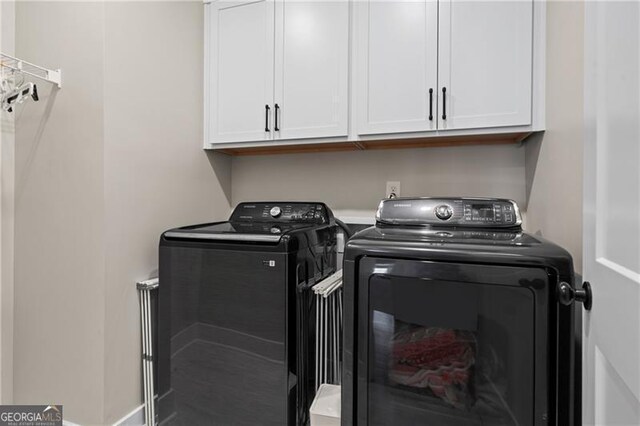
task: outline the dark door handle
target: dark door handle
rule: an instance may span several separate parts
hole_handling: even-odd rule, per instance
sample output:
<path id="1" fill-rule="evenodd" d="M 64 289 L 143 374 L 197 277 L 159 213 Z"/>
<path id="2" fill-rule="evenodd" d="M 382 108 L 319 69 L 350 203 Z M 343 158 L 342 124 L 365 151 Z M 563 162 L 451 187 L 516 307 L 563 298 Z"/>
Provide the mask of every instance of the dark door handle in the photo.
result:
<path id="1" fill-rule="evenodd" d="M 278 131 L 280 130 L 278 124 L 278 115 L 280 107 L 276 102 L 275 107 L 275 122 L 274 131 Z"/>
<path id="2" fill-rule="evenodd" d="M 445 120 L 446 120 L 447 116 L 446 115 L 446 87 L 443 87 L 442 90 L 443 99 L 442 102 L 443 106 L 443 110 L 442 119 Z"/>
<path id="3" fill-rule="evenodd" d="M 432 121 L 433 119 L 432 108 L 433 110 L 433 90 L 431 87 L 429 90 L 429 120 Z"/>
<path id="4" fill-rule="evenodd" d="M 568 282 L 560 282 L 558 286 L 558 298 L 560 303 L 566 306 L 568 306 L 575 302 L 582 302 L 585 310 L 591 310 L 593 301 L 591 286 L 589 282 L 584 282 L 581 289 L 574 289 Z"/>
<path id="5" fill-rule="evenodd" d="M 269 105 L 265 105 L 265 132 L 270 132 L 269 125 L 269 113 L 270 109 Z"/>

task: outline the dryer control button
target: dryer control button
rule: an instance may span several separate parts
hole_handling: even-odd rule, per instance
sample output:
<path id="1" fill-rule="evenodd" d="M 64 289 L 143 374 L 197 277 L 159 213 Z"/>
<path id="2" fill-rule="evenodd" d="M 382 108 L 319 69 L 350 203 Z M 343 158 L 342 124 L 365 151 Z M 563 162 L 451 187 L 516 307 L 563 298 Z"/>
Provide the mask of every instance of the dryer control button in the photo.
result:
<path id="1" fill-rule="evenodd" d="M 280 216 L 282 212 L 281 208 L 277 206 L 275 206 L 270 209 L 270 215 L 274 218 L 276 218 Z"/>
<path id="2" fill-rule="evenodd" d="M 435 210 L 436 217 L 437 217 L 442 220 L 448 220 L 453 214 L 452 208 L 450 206 L 446 205 L 443 204 L 436 207 Z"/>

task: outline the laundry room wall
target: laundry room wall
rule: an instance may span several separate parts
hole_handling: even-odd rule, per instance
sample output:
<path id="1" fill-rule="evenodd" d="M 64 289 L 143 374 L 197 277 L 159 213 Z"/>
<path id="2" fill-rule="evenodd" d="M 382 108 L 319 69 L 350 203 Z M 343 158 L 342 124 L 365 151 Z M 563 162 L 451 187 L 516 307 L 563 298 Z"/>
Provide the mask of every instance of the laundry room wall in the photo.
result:
<path id="1" fill-rule="evenodd" d="M 16 6 L 16 54 L 35 63 L 63 69 L 63 88 L 54 95 L 46 83 L 39 84 L 42 101 L 25 103 L 16 112 L 15 352 L 14 403 L 63 403 L 66 420 L 79 424 L 112 424 L 141 405 L 140 330 L 136 281 L 157 275 L 157 244 L 161 232 L 171 227 L 227 217 L 230 207 L 230 161 L 227 156 L 208 154 L 202 150 L 202 93 L 203 8 L 200 2 L 43 2 L 18 2 Z"/>
<path id="2" fill-rule="evenodd" d="M 230 208 L 231 160 L 223 154 L 207 154 L 202 148 L 203 106 L 203 6 L 201 2 L 161 2 L 106 2 L 105 9 L 105 182 L 106 223 L 105 422 L 111 423 L 141 404 L 139 313 L 135 281 L 157 276 L 157 245 L 161 232 L 171 227 L 227 219 Z"/>
<path id="3" fill-rule="evenodd" d="M 385 195 L 387 181 L 401 181 L 401 196 L 483 196 L 511 198 L 522 205 L 525 201 L 525 149 L 519 145 L 490 145 L 484 146 L 448 147 L 402 150 L 352 151 L 348 152 L 234 157 L 232 165 L 232 196 L 233 204 L 243 201 L 260 199 L 307 200 L 325 201 L 333 210 L 349 216 L 368 216 L 372 218 L 379 202 Z"/>
<path id="4" fill-rule="evenodd" d="M 14 224 L 14 204 L 13 200 L 14 182 L 14 154 L 15 132 L 14 119 L 13 115 L 1 109 L 0 114 L 0 215 L 0 403 L 7 404 L 12 400 L 13 382 L 13 290 L 13 246 Z M 0 51 L 11 55 L 15 54 L 15 1 L 11 0 L 0 1 Z"/>
<path id="5" fill-rule="evenodd" d="M 546 112 L 546 132 L 529 139 L 526 144 L 527 226 L 530 232 L 538 233 L 566 248 L 573 255 L 576 272 L 581 273 L 582 267 L 583 124 L 584 106 L 583 96 L 584 40 L 584 4 L 580 2 L 568 2 L 552 1 L 547 3 Z"/>
<path id="6" fill-rule="evenodd" d="M 103 35 L 104 13 L 101 3 L 20 2 L 16 2 L 16 56 L 44 66 L 63 69 L 63 89 L 57 92 L 47 83 L 36 81 L 41 99 L 37 103 L 29 101 L 16 108 L 14 114 L 16 130 L 15 187 L 15 255 L 14 404 L 64 404 L 65 417 L 80 423 L 100 424 L 104 402 L 104 309 L 105 285 L 104 180 Z"/>

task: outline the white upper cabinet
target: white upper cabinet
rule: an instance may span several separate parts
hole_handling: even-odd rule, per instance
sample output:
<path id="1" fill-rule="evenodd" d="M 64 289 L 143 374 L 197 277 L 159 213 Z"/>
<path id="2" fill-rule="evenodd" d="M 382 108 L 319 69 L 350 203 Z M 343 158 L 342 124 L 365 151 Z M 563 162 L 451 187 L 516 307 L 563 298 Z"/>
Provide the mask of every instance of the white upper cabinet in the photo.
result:
<path id="1" fill-rule="evenodd" d="M 208 141 L 225 142 L 270 140 L 272 136 L 271 126 L 274 76 L 274 0 L 230 1 L 220 0 L 209 4 L 209 22 L 208 59 L 209 65 L 206 78 L 209 95 L 206 109 L 208 126 Z"/>
<path id="2" fill-rule="evenodd" d="M 208 54 L 205 79 L 208 93 L 205 110 L 207 126 L 206 141 L 212 143 L 270 141 L 274 139 L 346 137 L 348 132 L 349 2 L 341 1 L 254 0 L 247 1 L 218 0 L 208 4 Z"/>
<path id="3" fill-rule="evenodd" d="M 439 0 L 439 108 L 440 112 L 438 126 L 440 130 L 527 125 L 531 124 L 532 109 L 532 65 L 533 1 L 475 1 Z"/>
<path id="4" fill-rule="evenodd" d="M 206 4 L 205 111 L 205 146 L 223 149 L 275 145 L 298 145 L 349 141 L 361 149 L 360 141 L 451 136 L 469 138 L 483 134 L 511 134 L 515 141 L 532 131 L 544 129 L 544 3 L 532 0 L 212 0 Z"/>
<path id="5" fill-rule="evenodd" d="M 393 133 L 436 130 L 437 88 L 437 72 L 438 2 L 433 0 L 410 1 L 354 1 L 354 7 L 358 8 L 356 26 L 357 39 L 356 48 L 356 93 L 357 129 L 359 134 Z"/>
<path id="6" fill-rule="evenodd" d="M 347 136 L 348 130 L 349 13 L 349 3 L 345 1 L 309 1 L 281 0 L 276 2 L 275 73 L 274 126 L 276 139 Z"/>

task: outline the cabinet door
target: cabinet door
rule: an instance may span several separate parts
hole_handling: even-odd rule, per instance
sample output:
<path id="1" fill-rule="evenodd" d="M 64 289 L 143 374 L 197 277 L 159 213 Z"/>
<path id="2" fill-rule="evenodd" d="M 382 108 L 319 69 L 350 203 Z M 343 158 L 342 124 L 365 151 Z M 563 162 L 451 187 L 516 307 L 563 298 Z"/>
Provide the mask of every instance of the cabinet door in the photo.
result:
<path id="1" fill-rule="evenodd" d="M 209 98 L 208 107 L 209 133 L 208 142 L 215 143 L 241 141 L 255 141 L 272 139 L 273 68 L 274 0 L 242 1 L 226 1 L 220 0 L 209 4 L 209 48 L 208 85 Z"/>
<path id="2" fill-rule="evenodd" d="M 348 131 L 348 69 L 349 35 L 349 4 L 345 1 L 325 1 L 303 2 L 292 0 L 284 0 L 276 2 L 275 91 L 274 120 L 277 113 L 276 132 L 274 137 L 282 139 L 297 138 L 346 136 Z"/>
<path id="3" fill-rule="evenodd" d="M 527 125 L 531 123 L 533 1 L 479 1 L 439 0 L 439 92 L 440 98 L 439 129 L 456 129 Z"/>
<path id="4" fill-rule="evenodd" d="M 374 1 L 355 2 L 354 6 L 357 10 L 357 25 L 356 70 L 358 134 L 368 134 L 436 130 L 437 82 L 437 2 L 430 0 Z"/>

